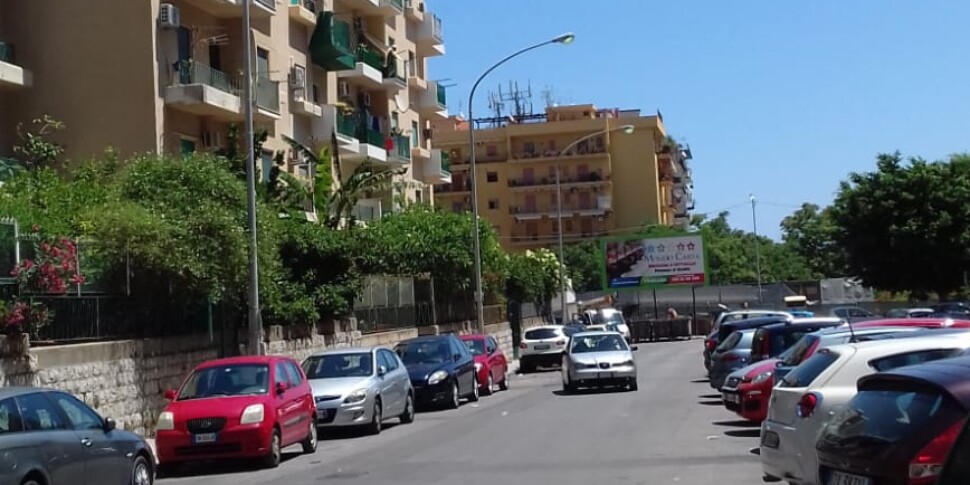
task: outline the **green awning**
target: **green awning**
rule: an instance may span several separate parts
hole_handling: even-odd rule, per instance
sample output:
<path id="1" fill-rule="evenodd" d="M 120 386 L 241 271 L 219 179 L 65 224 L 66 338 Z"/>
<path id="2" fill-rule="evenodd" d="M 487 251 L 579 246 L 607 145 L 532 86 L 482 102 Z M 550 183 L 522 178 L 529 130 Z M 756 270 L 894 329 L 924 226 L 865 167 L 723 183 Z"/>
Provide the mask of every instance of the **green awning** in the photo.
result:
<path id="1" fill-rule="evenodd" d="M 313 63 L 330 71 L 350 70 L 355 68 L 356 63 L 351 46 L 351 29 L 349 23 L 334 19 L 334 12 L 325 11 L 319 13 L 316 25 L 309 43 L 309 50 Z"/>

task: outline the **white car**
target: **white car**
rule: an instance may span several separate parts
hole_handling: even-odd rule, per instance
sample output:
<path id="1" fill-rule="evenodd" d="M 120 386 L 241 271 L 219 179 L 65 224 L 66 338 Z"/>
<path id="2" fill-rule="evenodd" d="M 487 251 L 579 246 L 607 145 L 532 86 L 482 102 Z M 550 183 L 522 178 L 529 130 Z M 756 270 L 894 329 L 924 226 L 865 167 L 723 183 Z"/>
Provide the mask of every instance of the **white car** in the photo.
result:
<path id="1" fill-rule="evenodd" d="M 562 368 L 563 392 L 570 393 L 582 387 L 621 386 L 633 391 L 638 390 L 636 363 L 632 352 L 638 350 L 636 346 L 630 346 L 619 332 L 607 331 L 587 331 L 574 334 L 569 341 L 569 346 L 562 359 Z"/>
<path id="2" fill-rule="evenodd" d="M 821 349 L 785 376 L 772 390 L 767 419 L 762 423 L 760 455 L 765 481 L 782 480 L 797 485 L 813 485 L 818 483 L 817 474 L 818 465 L 815 445 L 817 437 L 826 421 L 855 395 L 857 380 L 866 375 L 895 368 L 953 356 L 970 347 L 970 331 L 943 335 L 881 340 L 836 345 Z"/>
<path id="3" fill-rule="evenodd" d="M 621 311 L 613 308 L 604 308 L 598 310 L 593 321 L 595 324 L 608 325 L 616 325 L 616 329 L 629 343 L 631 339 L 631 335 L 629 327 Z"/>
<path id="4" fill-rule="evenodd" d="M 548 325 L 529 328 L 523 334 L 519 346 L 519 354 L 520 368 L 523 373 L 534 372 L 538 366 L 557 366 L 561 364 L 562 356 L 569 338 L 563 326 L 559 325 Z"/>

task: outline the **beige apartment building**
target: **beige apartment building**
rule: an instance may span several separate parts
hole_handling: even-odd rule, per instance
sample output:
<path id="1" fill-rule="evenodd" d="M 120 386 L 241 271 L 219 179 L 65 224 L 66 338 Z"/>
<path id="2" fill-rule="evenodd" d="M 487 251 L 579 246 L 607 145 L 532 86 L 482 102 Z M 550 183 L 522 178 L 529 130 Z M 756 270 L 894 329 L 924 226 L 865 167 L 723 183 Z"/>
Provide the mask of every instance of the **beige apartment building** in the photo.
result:
<path id="1" fill-rule="evenodd" d="M 65 123 L 66 129 L 54 138 L 65 146 L 67 158 L 75 160 L 97 155 L 109 145 L 124 154 L 150 152 L 175 154 L 194 151 L 215 151 L 224 147 L 230 124 L 243 124 L 242 79 L 243 62 L 242 0 L 0 0 L 0 157 L 9 156 L 17 124 L 47 114 Z M 432 184 L 451 181 L 439 150 L 431 150 L 429 121 L 448 117 L 444 87 L 428 78 L 428 59 L 445 54 L 441 21 L 418 0 L 250 0 L 256 125 L 270 134 L 259 165 L 265 177 L 275 151 L 287 151 L 287 171 L 307 177 L 311 168 L 288 150 L 283 135 L 317 148 L 330 144 L 335 135 L 344 175 L 364 161 L 385 168 L 409 167 L 393 194 L 385 193 L 360 203 L 358 216 L 367 220 L 393 208 L 396 200 L 430 200 Z"/>
<path id="2" fill-rule="evenodd" d="M 690 175 L 687 164 L 691 152 L 668 137 L 660 114 L 641 117 L 640 110 L 598 109 L 592 105 L 547 107 L 544 114 L 476 120 L 476 174 L 480 215 L 488 220 L 498 232 L 501 243 L 507 249 L 526 249 L 556 245 L 559 231 L 556 174 L 560 162 L 563 217 L 563 237 L 566 243 L 631 233 L 650 223 L 685 226 L 693 208 Z M 458 117 L 434 121 L 434 148 L 440 148 L 451 164 L 452 182 L 435 186 L 435 197 L 438 205 L 457 212 L 471 211 L 471 191 L 468 132 L 472 122 Z M 583 142 L 560 158 L 560 151 L 585 135 L 612 130 Z M 632 125 L 634 130 L 631 134 L 615 130 L 624 125 Z"/>

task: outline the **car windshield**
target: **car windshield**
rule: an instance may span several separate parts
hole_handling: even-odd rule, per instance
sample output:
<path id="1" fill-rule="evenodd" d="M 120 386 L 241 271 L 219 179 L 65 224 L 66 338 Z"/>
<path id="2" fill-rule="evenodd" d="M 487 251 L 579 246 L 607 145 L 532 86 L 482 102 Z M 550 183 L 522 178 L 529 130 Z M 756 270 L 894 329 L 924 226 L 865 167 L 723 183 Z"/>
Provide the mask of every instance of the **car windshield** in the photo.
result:
<path id="1" fill-rule="evenodd" d="M 474 355 L 485 355 L 486 352 L 484 340 L 464 340 L 463 342 L 467 349 Z"/>
<path id="2" fill-rule="evenodd" d="M 614 334 L 605 334 L 601 335 L 591 335 L 574 337 L 571 343 L 570 352 L 575 354 L 576 353 L 605 352 L 622 351 L 629 350 L 622 336 Z"/>
<path id="3" fill-rule="evenodd" d="M 371 352 L 362 352 L 360 353 L 323 355 L 310 357 L 304 362 L 303 367 L 308 379 L 319 379 L 353 377 L 365 377 L 373 374 L 373 358 Z"/>
<path id="4" fill-rule="evenodd" d="M 450 359 L 451 353 L 449 341 L 443 340 L 425 340 L 400 344 L 394 349 L 398 354 L 405 365 L 440 364 L 444 363 Z"/>
<path id="5" fill-rule="evenodd" d="M 253 394 L 266 394 L 268 390 L 268 366 L 264 364 L 230 364 L 197 369 L 191 374 L 182 387 L 178 396 L 178 401 L 223 396 L 233 396 Z"/>

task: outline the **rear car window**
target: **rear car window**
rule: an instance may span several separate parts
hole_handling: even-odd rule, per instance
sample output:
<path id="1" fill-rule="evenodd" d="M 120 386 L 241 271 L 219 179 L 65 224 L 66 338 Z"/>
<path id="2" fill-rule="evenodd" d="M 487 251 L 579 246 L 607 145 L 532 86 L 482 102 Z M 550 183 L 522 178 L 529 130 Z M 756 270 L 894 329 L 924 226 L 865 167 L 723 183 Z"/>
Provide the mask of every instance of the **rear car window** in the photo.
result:
<path id="1" fill-rule="evenodd" d="M 788 366 L 795 366 L 802 362 L 807 354 L 812 350 L 815 345 L 819 340 L 819 337 L 811 335 L 805 335 L 796 344 L 789 349 L 787 357 L 784 360 L 784 364 Z"/>
<path id="2" fill-rule="evenodd" d="M 736 332 L 730 335 L 718 346 L 717 351 L 724 351 L 729 350 L 733 348 L 741 341 L 742 337 L 742 333 Z"/>
<path id="3" fill-rule="evenodd" d="M 809 386 L 815 379 L 838 359 L 838 355 L 830 351 L 822 350 L 813 355 L 799 365 L 784 377 L 778 386 L 793 388 Z"/>
<path id="4" fill-rule="evenodd" d="M 529 340 L 538 340 L 551 339 L 555 338 L 559 336 L 559 332 L 554 329 L 550 329 L 544 328 L 542 329 L 537 329 L 529 330 L 525 332 L 525 338 Z"/>
<path id="5" fill-rule="evenodd" d="M 935 349 L 931 350 L 912 352 L 885 357 L 868 362 L 873 369 L 881 372 L 909 365 L 916 365 L 922 363 L 956 356 L 960 353 L 960 349 Z"/>
<path id="6" fill-rule="evenodd" d="M 950 398 L 942 394 L 928 391 L 917 392 L 900 389 L 898 390 L 869 390 L 859 392 L 849 403 L 844 411 L 834 417 L 823 430 L 821 439 L 830 445 L 838 447 L 854 447 L 856 443 L 862 443 L 889 446 L 899 442 L 928 423 L 940 414 L 951 412 L 958 407 Z"/>

